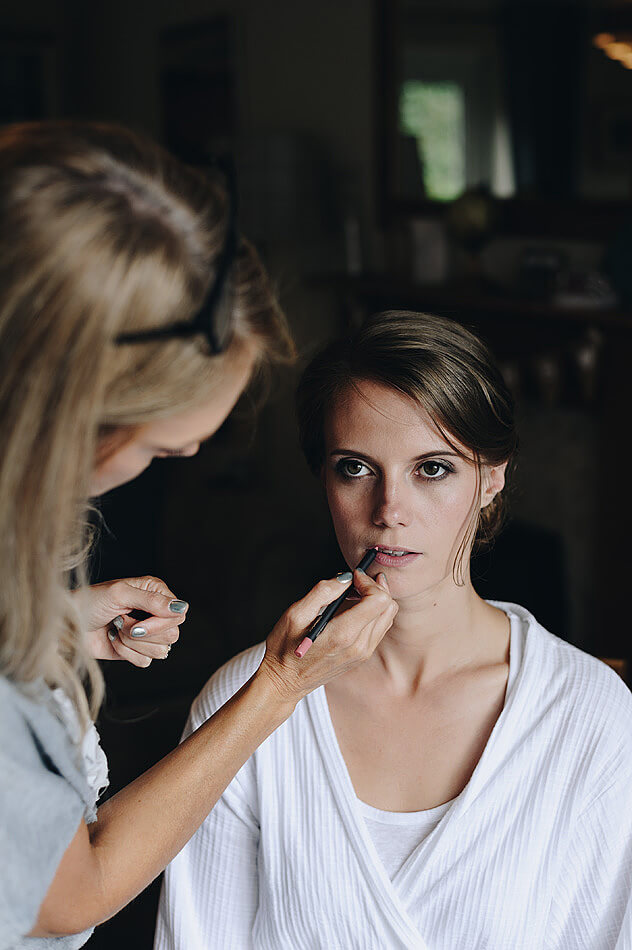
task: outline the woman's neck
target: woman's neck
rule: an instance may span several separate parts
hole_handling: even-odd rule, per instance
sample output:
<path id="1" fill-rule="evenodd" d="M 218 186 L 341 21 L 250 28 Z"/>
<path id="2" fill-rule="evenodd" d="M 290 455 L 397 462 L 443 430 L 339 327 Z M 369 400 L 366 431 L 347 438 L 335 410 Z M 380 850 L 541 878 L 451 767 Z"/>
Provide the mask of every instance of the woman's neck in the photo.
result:
<path id="1" fill-rule="evenodd" d="M 372 660 L 374 672 L 386 677 L 393 691 L 408 694 L 444 675 L 507 661 L 509 640 L 509 620 L 503 612 L 489 605 L 476 594 L 469 580 L 462 586 L 457 586 L 451 576 L 431 590 L 417 596 L 399 601 L 399 612 L 392 627 L 376 650 Z"/>

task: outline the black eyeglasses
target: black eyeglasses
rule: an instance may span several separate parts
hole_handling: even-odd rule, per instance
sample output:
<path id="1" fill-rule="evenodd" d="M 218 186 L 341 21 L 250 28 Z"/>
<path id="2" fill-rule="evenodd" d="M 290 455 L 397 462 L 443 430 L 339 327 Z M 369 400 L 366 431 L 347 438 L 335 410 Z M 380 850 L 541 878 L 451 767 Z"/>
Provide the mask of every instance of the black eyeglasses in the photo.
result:
<path id="1" fill-rule="evenodd" d="M 223 246 L 216 260 L 215 277 L 200 309 L 191 321 L 182 321 L 158 328 L 120 334 L 115 339 L 116 344 L 125 344 L 175 338 L 184 338 L 202 334 L 206 336 L 213 356 L 225 352 L 231 335 L 232 325 L 232 294 L 228 292 L 229 276 L 238 250 L 239 242 L 237 227 L 237 197 L 234 166 L 232 162 L 218 159 L 214 164 L 224 175 L 229 203 L 228 218 Z"/>

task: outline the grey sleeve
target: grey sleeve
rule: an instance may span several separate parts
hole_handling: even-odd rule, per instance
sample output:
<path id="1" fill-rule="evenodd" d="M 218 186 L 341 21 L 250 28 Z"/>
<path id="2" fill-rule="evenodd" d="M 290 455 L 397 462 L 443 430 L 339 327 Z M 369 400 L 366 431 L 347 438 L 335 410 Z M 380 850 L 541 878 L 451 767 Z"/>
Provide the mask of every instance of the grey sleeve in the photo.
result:
<path id="1" fill-rule="evenodd" d="M 34 927 L 38 912 L 64 853 L 75 834 L 84 815 L 85 805 L 79 794 L 59 773 L 26 721 L 13 706 L 2 704 L 0 730 L 0 950 L 12 947 Z"/>

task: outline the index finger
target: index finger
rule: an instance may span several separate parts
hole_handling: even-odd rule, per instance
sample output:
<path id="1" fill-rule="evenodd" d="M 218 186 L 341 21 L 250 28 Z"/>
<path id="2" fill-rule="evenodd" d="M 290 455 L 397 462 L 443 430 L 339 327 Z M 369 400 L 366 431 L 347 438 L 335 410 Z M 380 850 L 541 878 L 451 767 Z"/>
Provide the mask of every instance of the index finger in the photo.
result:
<path id="1" fill-rule="evenodd" d="M 354 586 L 361 599 L 346 610 L 343 617 L 347 618 L 353 617 L 362 627 L 376 619 L 381 614 L 388 609 L 392 602 L 391 594 L 362 571 L 355 570 L 353 577 Z M 337 619 L 333 618 L 332 622 Z"/>
<path id="2" fill-rule="evenodd" d="M 344 639 L 351 641 L 355 640 L 362 630 L 389 609 L 393 602 L 388 592 L 362 571 L 356 570 L 353 575 L 354 585 L 360 595 L 361 600 L 353 606 L 347 606 L 343 613 L 333 617 L 330 623 L 334 624 L 336 630 L 344 623 L 347 630 L 347 635 Z M 294 651 L 295 655 L 300 659 L 305 655 L 315 641 L 308 633 Z M 350 632 L 348 624 L 352 616 L 354 623 Z M 327 633 L 325 628 L 318 636 Z"/>
<path id="3" fill-rule="evenodd" d="M 351 571 L 345 571 L 333 578 L 319 581 L 306 595 L 290 607 L 291 615 L 297 626 L 305 627 L 315 619 L 320 610 L 336 600 L 342 593 L 346 593 L 351 584 L 352 576 Z"/>

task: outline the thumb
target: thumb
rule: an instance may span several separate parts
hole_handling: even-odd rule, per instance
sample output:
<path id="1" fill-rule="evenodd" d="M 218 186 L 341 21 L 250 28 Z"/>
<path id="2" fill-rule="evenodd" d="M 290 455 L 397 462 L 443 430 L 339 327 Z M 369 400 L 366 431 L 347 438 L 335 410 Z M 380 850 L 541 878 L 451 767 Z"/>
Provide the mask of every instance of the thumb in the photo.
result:
<path id="1" fill-rule="evenodd" d="M 373 579 L 363 571 L 356 569 L 353 574 L 353 585 L 358 593 L 363 597 L 373 594 L 380 590 L 384 590 L 389 591 L 388 584 L 383 573 L 377 576 L 384 579 L 384 583 L 380 583 L 377 578 Z"/>
<path id="2" fill-rule="evenodd" d="M 172 618 L 176 615 L 182 616 L 187 610 L 189 605 L 186 601 L 179 600 L 170 592 L 165 594 L 155 591 L 147 590 L 125 582 L 125 587 L 121 589 L 120 605 L 126 611 L 138 609 L 157 617 Z"/>

